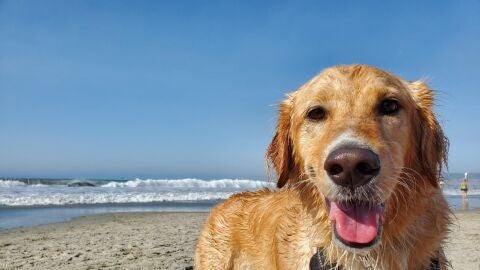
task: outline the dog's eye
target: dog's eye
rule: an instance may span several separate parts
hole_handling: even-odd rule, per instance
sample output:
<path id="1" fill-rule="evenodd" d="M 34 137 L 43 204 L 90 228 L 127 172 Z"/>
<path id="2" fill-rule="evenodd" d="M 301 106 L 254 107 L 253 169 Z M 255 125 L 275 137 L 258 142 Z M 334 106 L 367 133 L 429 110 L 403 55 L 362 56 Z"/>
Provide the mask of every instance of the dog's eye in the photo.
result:
<path id="1" fill-rule="evenodd" d="M 326 114 L 325 110 L 323 108 L 319 107 L 314 107 L 316 108 L 312 108 L 307 114 L 307 117 L 312 120 L 321 120 L 325 118 Z"/>
<path id="2" fill-rule="evenodd" d="M 390 115 L 394 114 L 399 111 L 400 107 L 399 103 L 395 100 L 391 99 L 386 99 L 381 102 L 379 109 L 379 113 L 382 115 Z"/>

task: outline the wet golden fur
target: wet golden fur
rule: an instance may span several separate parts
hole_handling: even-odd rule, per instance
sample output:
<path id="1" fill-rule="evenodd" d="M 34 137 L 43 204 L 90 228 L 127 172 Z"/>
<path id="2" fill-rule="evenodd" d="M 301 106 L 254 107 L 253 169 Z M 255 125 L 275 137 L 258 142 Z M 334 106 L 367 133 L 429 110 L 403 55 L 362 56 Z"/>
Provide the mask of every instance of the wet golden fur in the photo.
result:
<path id="1" fill-rule="evenodd" d="M 308 269 L 311 256 L 321 247 L 328 261 L 347 269 L 365 269 L 364 265 L 372 265 L 379 269 L 426 269 L 432 258 L 438 258 L 445 268 L 446 263 L 441 246 L 446 236 L 451 213 L 438 185 L 441 168 L 447 157 L 447 142 L 433 112 L 433 94 L 423 81 L 408 82 L 390 73 L 366 65 L 335 66 L 324 71 L 292 93 L 280 104 L 277 130 L 267 151 L 267 158 L 277 174 L 277 190 L 265 190 L 236 194 L 213 209 L 199 237 L 195 259 L 197 269 Z M 368 199 L 387 203 L 380 245 L 363 256 L 343 249 L 334 244 L 331 225 L 325 203 L 325 197 L 341 200 L 343 195 L 328 179 L 322 165 L 331 146 L 342 134 L 352 134 L 366 143 L 379 155 L 382 166 L 378 179 L 370 188 L 373 196 Z M 375 112 L 379 102 L 385 98 L 394 98 L 401 104 L 401 111 L 395 116 L 380 116 Z M 320 104 L 327 112 L 325 120 L 318 122 L 307 121 L 305 115 L 308 108 Z M 367 196 L 360 192 L 357 197 Z"/>

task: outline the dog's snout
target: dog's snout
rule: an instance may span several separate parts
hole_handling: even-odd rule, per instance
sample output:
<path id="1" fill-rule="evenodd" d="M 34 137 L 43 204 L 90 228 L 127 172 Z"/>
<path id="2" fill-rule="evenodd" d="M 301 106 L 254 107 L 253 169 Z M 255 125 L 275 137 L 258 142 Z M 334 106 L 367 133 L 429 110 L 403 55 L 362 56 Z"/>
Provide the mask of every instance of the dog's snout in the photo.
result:
<path id="1" fill-rule="evenodd" d="M 331 152 L 325 161 L 324 168 L 332 180 L 337 184 L 354 188 L 366 184 L 375 176 L 380 172 L 380 162 L 377 154 L 370 150 L 358 147 L 342 147 Z"/>

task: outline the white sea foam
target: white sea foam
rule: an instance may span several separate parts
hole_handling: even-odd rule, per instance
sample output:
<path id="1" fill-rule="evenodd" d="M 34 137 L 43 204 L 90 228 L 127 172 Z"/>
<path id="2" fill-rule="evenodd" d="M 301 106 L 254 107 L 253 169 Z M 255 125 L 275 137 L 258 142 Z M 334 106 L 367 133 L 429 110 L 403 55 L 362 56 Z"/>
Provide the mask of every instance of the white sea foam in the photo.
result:
<path id="1" fill-rule="evenodd" d="M 122 182 L 111 181 L 106 184 L 102 185 L 102 187 L 114 188 L 118 188 L 131 187 L 129 188 L 140 187 L 153 186 L 157 187 L 178 188 L 202 188 L 215 189 L 219 188 L 242 189 L 254 190 L 266 187 L 273 187 L 273 182 L 268 182 L 255 180 L 237 179 L 231 179 L 209 180 L 209 181 L 197 179 L 180 179 L 176 180 L 162 179 L 148 179 L 144 180 L 136 178 L 138 179 Z"/>
<path id="2" fill-rule="evenodd" d="M 51 205 L 91 204 L 112 203 L 137 203 L 160 202 L 189 201 L 215 200 L 228 198 L 234 192 L 191 192 L 187 193 L 120 193 L 93 193 L 71 194 L 64 194 L 58 193 L 45 195 L 36 194 L 36 196 L 0 196 L 0 205 L 15 206 Z"/>
<path id="3" fill-rule="evenodd" d="M 127 181 L 114 181 L 104 182 L 100 180 L 91 182 L 97 186 L 71 186 L 72 181 L 63 181 L 61 185 L 55 184 L 42 185 L 42 184 L 28 185 L 20 181 L 4 181 L 0 180 L 0 205 L 9 206 L 57 205 L 116 203 L 135 203 L 185 201 L 195 201 L 224 199 L 237 192 L 257 190 L 263 188 L 273 188 L 274 184 L 271 182 L 242 179 L 221 179 L 217 180 L 183 179 L 174 180 L 150 179 L 135 179 Z"/>
<path id="4" fill-rule="evenodd" d="M 59 205 L 82 204 L 123 203 L 137 203 L 160 202 L 217 200 L 226 198 L 235 193 L 245 191 L 253 191 L 264 188 L 274 189 L 274 182 L 243 179 L 221 179 L 217 180 L 183 179 L 174 180 L 164 179 L 135 179 L 127 181 L 109 181 L 95 180 L 91 181 L 97 186 L 68 186 L 69 180 L 61 180 L 60 184 L 54 181 L 37 181 L 29 185 L 22 181 L 1 179 L 0 184 L 0 205 L 7 206 Z M 443 193 L 449 197 L 456 197 L 462 195 L 455 185 L 444 187 Z M 476 181 L 469 191 L 469 195 L 480 196 L 480 190 Z"/>
<path id="5" fill-rule="evenodd" d="M 0 180 L 0 186 L 1 188 L 5 188 L 17 186 L 25 186 L 26 184 L 20 181 L 12 180 Z"/>
<path id="6" fill-rule="evenodd" d="M 459 190 L 448 189 L 444 189 L 443 192 L 444 195 L 451 196 L 461 196 L 462 194 L 463 193 Z M 471 189 L 468 191 L 468 195 L 480 195 L 480 190 L 478 189 Z"/>

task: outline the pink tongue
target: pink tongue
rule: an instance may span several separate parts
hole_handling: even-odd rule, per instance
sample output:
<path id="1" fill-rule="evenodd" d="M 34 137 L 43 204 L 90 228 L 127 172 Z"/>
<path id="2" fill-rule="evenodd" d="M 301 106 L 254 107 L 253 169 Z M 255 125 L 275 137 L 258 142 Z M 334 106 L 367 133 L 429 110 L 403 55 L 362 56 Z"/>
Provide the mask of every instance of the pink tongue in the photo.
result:
<path id="1" fill-rule="evenodd" d="M 378 231 L 380 215 L 382 212 L 382 208 L 380 205 L 370 206 L 331 202 L 330 205 L 329 219 L 335 221 L 335 228 L 338 236 L 347 242 L 365 244 L 372 242 L 377 235 Z"/>

